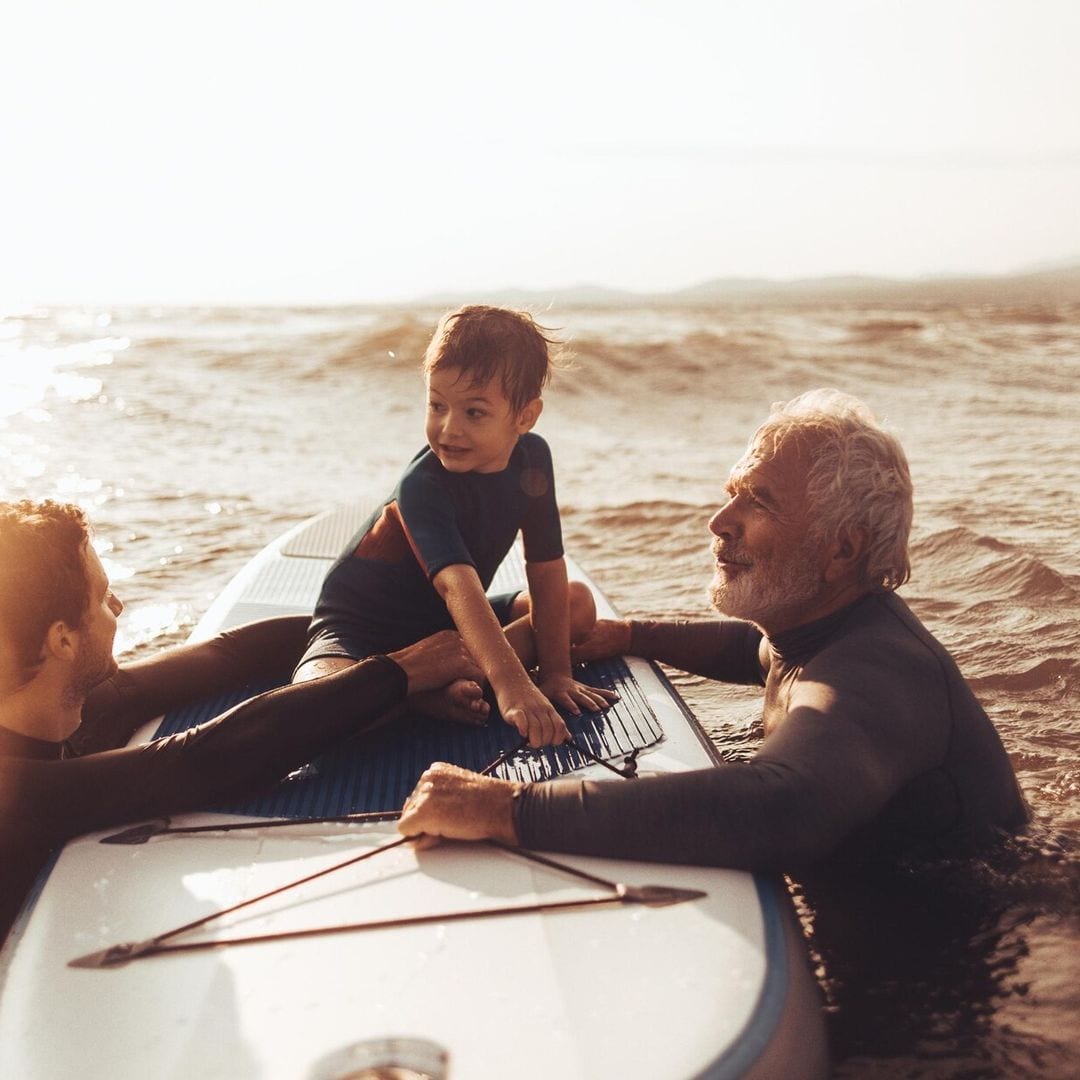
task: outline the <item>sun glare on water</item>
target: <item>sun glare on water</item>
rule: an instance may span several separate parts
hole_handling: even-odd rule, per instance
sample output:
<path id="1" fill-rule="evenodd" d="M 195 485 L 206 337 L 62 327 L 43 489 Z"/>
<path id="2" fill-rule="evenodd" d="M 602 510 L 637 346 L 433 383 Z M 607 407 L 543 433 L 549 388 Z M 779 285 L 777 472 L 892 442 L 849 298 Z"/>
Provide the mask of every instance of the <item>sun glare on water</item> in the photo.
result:
<path id="1" fill-rule="evenodd" d="M 102 381 L 87 370 L 98 366 L 111 364 L 115 353 L 129 347 L 129 339 L 108 337 L 66 345 L 21 344 L 12 330 L 8 329 L 0 337 L 0 417 L 10 417 L 27 411 L 40 421 L 50 420 L 48 402 L 51 394 L 69 403 L 92 400 L 102 393 Z"/>

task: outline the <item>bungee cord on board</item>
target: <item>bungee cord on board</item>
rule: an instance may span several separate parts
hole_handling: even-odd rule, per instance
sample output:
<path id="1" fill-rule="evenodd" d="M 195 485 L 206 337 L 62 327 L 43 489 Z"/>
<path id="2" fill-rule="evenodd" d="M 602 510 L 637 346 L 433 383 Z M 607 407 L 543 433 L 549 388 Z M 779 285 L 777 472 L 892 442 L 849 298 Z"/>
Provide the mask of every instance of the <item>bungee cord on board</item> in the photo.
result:
<path id="1" fill-rule="evenodd" d="M 231 946 L 333 934 L 502 916 L 573 910 L 608 904 L 640 904 L 657 907 L 705 897 L 705 892 L 660 885 L 637 886 L 608 880 L 558 861 L 490 839 L 482 842 L 499 850 L 604 888 L 609 894 L 598 897 L 403 917 L 194 942 L 174 942 L 175 938 L 255 904 L 402 846 L 414 837 L 399 837 L 368 851 L 285 884 L 139 942 L 120 943 L 69 961 L 69 967 L 98 969 L 120 967 L 134 960 L 167 953 L 200 951 Z M 168 817 L 102 838 L 101 843 L 141 844 L 156 836 L 258 829 L 327 822 L 365 823 L 395 821 L 402 815 L 397 811 L 196 826 L 170 827 Z M 636 779 L 638 749 L 629 754 L 620 769 L 570 740 L 579 753 L 626 779 Z M 507 748 L 480 773 L 487 776 L 528 745 L 525 738 L 515 747 Z"/>

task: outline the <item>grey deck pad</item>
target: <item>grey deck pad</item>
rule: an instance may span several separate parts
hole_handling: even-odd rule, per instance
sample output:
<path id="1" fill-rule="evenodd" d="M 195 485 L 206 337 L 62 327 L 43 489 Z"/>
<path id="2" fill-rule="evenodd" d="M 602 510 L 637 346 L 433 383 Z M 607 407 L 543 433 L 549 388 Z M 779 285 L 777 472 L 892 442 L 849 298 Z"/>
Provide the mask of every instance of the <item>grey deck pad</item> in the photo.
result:
<path id="1" fill-rule="evenodd" d="M 487 724 L 481 729 L 419 717 L 406 717 L 385 730 L 352 740 L 294 773 L 262 797 L 212 809 L 255 816 L 307 817 L 399 809 L 425 768 L 435 760 L 447 761 L 479 772 L 521 741 L 516 731 L 503 722 L 494 706 Z M 575 741 L 596 755 L 617 764 L 627 753 L 656 744 L 664 733 L 642 689 L 621 658 L 589 664 L 577 673 L 579 680 L 618 691 L 621 700 L 604 712 L 566 718 Z M 493 773 L 507 779 L 539 781 L 567 774 L 591 763 L 572 746 L 518 751 Z M 254 693 L 271 687 L 251 687 L 167 714 L 156 733 L 158 737 L 181 731 L 212 718 Z"/>

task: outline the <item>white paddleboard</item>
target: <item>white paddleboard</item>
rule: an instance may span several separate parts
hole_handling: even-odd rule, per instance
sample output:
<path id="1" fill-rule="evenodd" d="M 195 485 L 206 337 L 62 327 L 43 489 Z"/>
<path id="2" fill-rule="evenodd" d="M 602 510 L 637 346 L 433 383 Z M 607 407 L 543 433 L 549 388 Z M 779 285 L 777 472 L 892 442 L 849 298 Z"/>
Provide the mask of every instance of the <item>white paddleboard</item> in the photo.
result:
<path id="1" fill-rule="evenodd" d="M 0 1076 L 29 1080 L 72 1077 L 344 1079 L 348 1077 L 561 1078 L 814 1077 L 826 1073 L 822 1017 L 802 938 L 782 883 L 735 871 L 557 855 L 556 862 L 607 882 L 695 890 L 704 896 L 667 906 L 590 902 L 613 896 L 605 886 L 485 844 L 445 844 L 420 852 L 404 844 L 172 939 L 177 944 L 284 934 L 275 940 L 161 954 L 100 968 L 71 967 L 69 962 L 125 942 L 138 942 L 397 840 L 392 821 L 159 836 L 135 847 L 100 843 L 117 829 L 80 838 L 66 845 L 5 946 L 0 963 Z M 349 506 L 299 526 L 258 555 L 218 598 L 193 637 L 268 615 L 310 611 L 328 567 L 366 515 Z M 618 738 L 636 739 L 638 774 L 706 767 L 716 761 L 710 745 L 664 677 L 651 665 L 631 657 L 621 691 L 648 720 L 627 736 L 598 732 L 592 745 L 624 752 Z M 616 783 L 633 783 L 573 757 L 506 762 L 503 776 L 567 770 Z M 258 821 L 264 811 L 178 815 L 173 826 Z M 309 934 L 312 929 L 418 919 L 388 927 Z M 496 587 L 516 587 L 521 561 L 510 558 Z M 298 782 L 318 793 L 319 770 Z M 598 592 L 600 614 L 612 612 Z"/>

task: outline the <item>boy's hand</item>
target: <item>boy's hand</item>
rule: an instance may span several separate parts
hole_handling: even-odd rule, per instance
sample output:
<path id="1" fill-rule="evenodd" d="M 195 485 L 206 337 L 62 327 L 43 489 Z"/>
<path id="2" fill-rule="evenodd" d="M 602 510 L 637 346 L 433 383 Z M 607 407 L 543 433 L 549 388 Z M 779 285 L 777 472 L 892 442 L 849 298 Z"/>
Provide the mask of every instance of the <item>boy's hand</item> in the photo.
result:
<path id="1" fill-rule="evenodd" d="M 574 662 L 582 662 L 603 659 L 627 653 L 630 647 L 631 631 L 630 622 L 626 620 L 598 619 L 586 637 L 571 647 L 571 657 Z"/>
<path id="2" fill-rule="evenodd" d="M 504 701 L 502 695 L 498 695 L 499 708 L 504 720 L 516 729 L 522 737 L 527 739 L 530 747 L 537 748 L 547 745 L 560 745 L 570 739 L 570 733 L 564 721 L 549 701 L 530 681 L 527 686 L 523 686 L 520 695 L 516 694 L 510 699 Z"/>
<path id="3" fill-rule="evenodd" d="M 618 700 L 618 693 L 579 682 L 570 675 L 562 674 L 538 675 L 536 682 L 538 687 L 551 702 L 562 707 L 574 715 L 580 715 L 582 711 L 590 712 L 601 711 Z"/>

